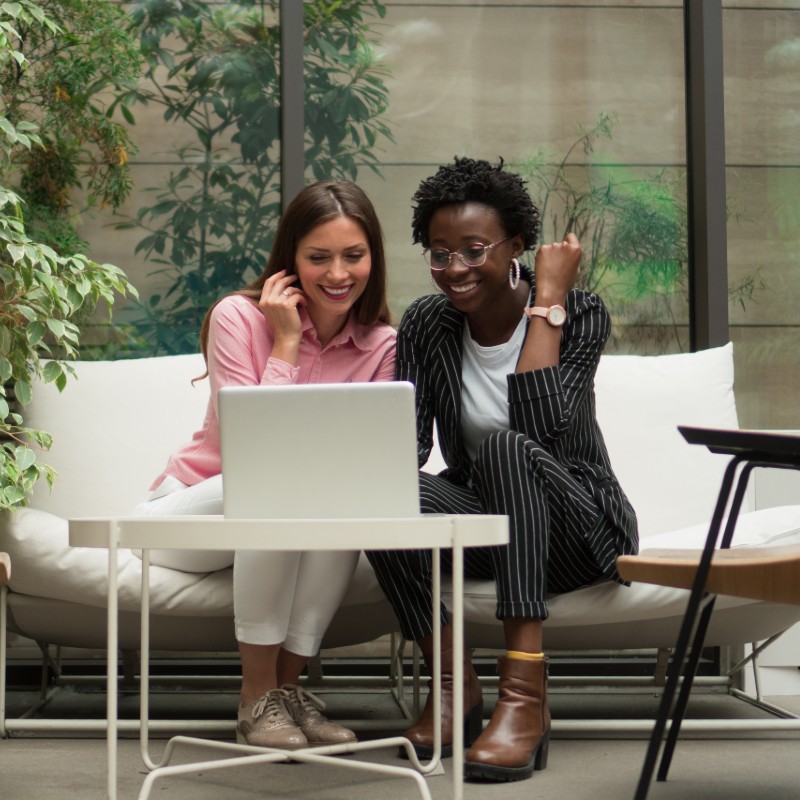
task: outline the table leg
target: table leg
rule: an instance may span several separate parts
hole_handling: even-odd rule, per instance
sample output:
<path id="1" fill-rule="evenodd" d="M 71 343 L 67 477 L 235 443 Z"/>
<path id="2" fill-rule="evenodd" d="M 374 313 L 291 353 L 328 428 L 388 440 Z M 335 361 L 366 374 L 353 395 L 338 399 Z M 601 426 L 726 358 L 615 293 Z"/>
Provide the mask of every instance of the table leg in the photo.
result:
<path id="1" fill-rule="evenodd" d="M 110 524 L 109 529 L 108 554 L 107 619 L 107 800 L 116 800 L 117 794 L 117 730 L 118 710 L 117 677 L 118 625 L 118 530 L 116 524 Z"/>
<path id="2" fill-rule="evenodd" d="M 738 518 L 744 499 L 751 472 L 758 464 L 754 462 L 750 462 L 744 464 L 740 473 L 724 532 L 720 544 L 720 549 L 726 549 L 730 547 Z"/>
<path id="3" fill-rule="evenodd" d="M 413 747 L 407 739 L 402 736 L 399 740 L 406 749 L 408 760 L 418 772 L 424 775 L 436 774 L 437 770 L 442 770 L 441 763 L 442 744 L 441 737 L 441 581 L 441 553 L 439 548 L 432 548 L 432 571 L 431 587 L 432 601 L 432 633 L 433 661 L 431 679 L 431 689 L 434 714 L 433 727 L 434 742 L 432 756 L 426 764 L 422 764 Z M 415 666 L 415 679 L 417 669 Z"/>
<path id="4" fill-rule="evenodd" d="M 432 550 L 432 578 L 433 654 L 432 687 L 434 710 L 434 745 L 432 758 L 423 770 L 426 774 L 436 767 L 441 760 L 442 745 L 441 736 L 441 675 L 442 671 L 441 656 L 441 556 L 440 549 L 436 548 Z"/>
<path id="5" fill-rule="evenodd" d="M 464 643 L 463 586 L 463 548 L 457 523 L 453 522 L 452 571 L 453 641 L 453 754 L 452 758 L 453 778 L 453 800 L 462 800 L 463 794 L 464 760 L 464 729 L 463 725 L 464 715 L 463 699 Z"/>
<path id="6" fill-rule="evenodd" d="M 726 468 L 704 548 L 687 605 L 673 656 L 674 665 L 663 691 L 654 727 L 651 735 L 633 800 L 645 800 L 649 790 L 664 735 L 681 673 L 700 608 L 714 549 L 722 527 L 722 523 L 731 493 L 736 472 L 741 461 L 741 457 L 737 456 L 731 459 Z"/>
<path id="7" fill-rule="evenodd" d="M 716 600 L 716 595 L 703 597 L 703 607 L 697 624 L 693 641 L 683 674 L 683 680 L 672 716 L 672 720 L 662 754 L 657 776 L 657 780 L 662 782 L 666 780 L 674 749 L 676 745 L 698 667 L 703 644 Z M 678 671 L 680 665 L 675 663 L 672 667 Z"/>
<path id="8" fill-rule="evenodd" d="M 656 777 L 659 782 L 666 781 L 675 747 L 677 742 L 693 684 L 706 634 L 717 596 L 706 597 L 701 601 L 704 605 L 695 633 L 693 642 L 685 669 L 683 681 L 672 715 L 672 719 L 665 743 Z M 728 549 L 734 534 L 737 520 L 741 509 L 750 475 L 756 464 L 751 462 L 744 464 L 739 476 L 728 513 L 728 517 L 720 542 L 720 549 Z M 702 573 L 699 567 L 696 581 L 702 584 L 692 588 L 702 596 L 705 590 L 708 572 Z M 716 545 L 716 539 L 712 542 L 709 536 L 705 546 L 713 551 Z"/>
<path id="9" fill-rule="evenodd" d="M 149 670 L 150 646 L 149 637 L 150 633 L 149 618 L 150 613 L 149 592 L 150 558 L 150 549 L 143 549 L 141 555 L 142 569 L 140 607 L 140 740 L 140 753 L 142 761 L 148 770 L 152 770 L 160 765 L 153 761 L 149 753 L 149 695 L 150 675 Z"/>

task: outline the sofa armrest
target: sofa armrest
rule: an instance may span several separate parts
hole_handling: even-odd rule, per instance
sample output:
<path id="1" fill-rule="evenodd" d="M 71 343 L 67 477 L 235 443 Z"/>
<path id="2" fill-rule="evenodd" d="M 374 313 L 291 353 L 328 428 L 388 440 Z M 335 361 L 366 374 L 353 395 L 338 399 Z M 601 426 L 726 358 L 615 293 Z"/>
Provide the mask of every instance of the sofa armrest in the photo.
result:
<path id="1" fill-rule="evenodd" d="M 11 572 L 11 564 L 9 554 L 0 551 L 0 583 L 6 583 L 9 581 Z"/>

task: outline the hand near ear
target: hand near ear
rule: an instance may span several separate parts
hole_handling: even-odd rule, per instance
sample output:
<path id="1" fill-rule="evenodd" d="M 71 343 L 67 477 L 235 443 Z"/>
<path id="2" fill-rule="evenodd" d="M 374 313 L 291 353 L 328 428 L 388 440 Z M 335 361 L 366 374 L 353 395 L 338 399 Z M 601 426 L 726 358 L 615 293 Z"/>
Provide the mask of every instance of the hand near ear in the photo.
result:
<path id="1" fill-rule="evenodd" d="M 302 337 L 302 325 L 297 306 L 305 304 L 306 300 L 303 290 L 294 285 L 297 281 L 297 275 L 287 275 L 284 269 L 266 279 L 258 304 L 261 311 L 274 334 L 273 356 L 294 365 L 297 361 L 300 341 Z"/>

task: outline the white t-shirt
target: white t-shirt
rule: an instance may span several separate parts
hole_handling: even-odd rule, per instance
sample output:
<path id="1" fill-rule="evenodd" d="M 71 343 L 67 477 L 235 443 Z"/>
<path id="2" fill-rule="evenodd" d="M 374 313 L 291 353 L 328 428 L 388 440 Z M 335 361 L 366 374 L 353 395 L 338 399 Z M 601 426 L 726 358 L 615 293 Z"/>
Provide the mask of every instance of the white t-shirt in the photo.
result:
<path id="1" fill-rule="evenodd" d="M 507 375 L 515 371 L 527 328 L 527 316 L 523 314 L 517 327 L 508 341 L 496 346 L 481 346 L 472 339 L 466 320 L 463 331 L 462 395 L 461 422 L 465 446 L 471 461 L 474 461 L 481 441 L 491 433 L 509 429 L 508 390 Z"/>

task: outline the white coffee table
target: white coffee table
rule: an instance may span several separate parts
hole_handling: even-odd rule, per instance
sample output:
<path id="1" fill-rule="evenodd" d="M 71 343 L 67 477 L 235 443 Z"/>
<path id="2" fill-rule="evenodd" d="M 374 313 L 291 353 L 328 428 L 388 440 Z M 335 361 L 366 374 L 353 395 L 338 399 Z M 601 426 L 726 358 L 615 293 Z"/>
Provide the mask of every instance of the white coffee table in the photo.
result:
<path id="1" fill-rule="evenodd" d="M 107 716 L 108 800 L 117 799 L 117 744 L 118 710 L 117 685 L 118 614 L 117 551 L 121 548 L 142 549 L 141 636 L 141 721 L 140 734 L 142 761 L 150 771 L 143 784 L 138 800 L 147 799 L 155 781 L 164 777 L 249 765 L 285 761 L 323 762 L 347 769 L 365 770 L 414 780 L 424 800 L 431 800 L 424 776 L 439 768 L 441 755 L 440 724 L 441 665 L 439 660 L 440 624 L 438 611 L 440 595 L 439 570 L 441 549 L 452 549 L 452 615 L 454 652 L 463 650 L 463 547 L 508 544 L 508 519 L 499 515 L 424 515 L 412 518 L 275 520 L 236 520 L 215 516 L 123 517 L 70 520 L 70 545 L 108 549 Z M 426 764 L 420 763 L 410 743 L 403 736 L 343 745 L 331 745 L 290 752 L 177 736 L 168 741 L 162 760 L 156 764 L 149 756 L 149 551 L 154 548 L 214 550 L 356 550 L 429 549 L 433 551 L 433 589 L 435 738 L 433 758 Z M 407 749 L 410 767 L 385 765 L 350 759 L 336 759 L 331 756 L 399 745 Z M 242 756 L 172 766 L 168 765 L 175 745 L 198 742 L 216 749 L 227 756 L 238 751 Z M 453 725 L 453 798 L 459 800 L 463 797 L 463 726 Z M 462 686 L 463 661 L 453 658 L 453 686 Z M 455 690 L 453 715 L 455 720 L 463 719 L 463 694 Z"/>

